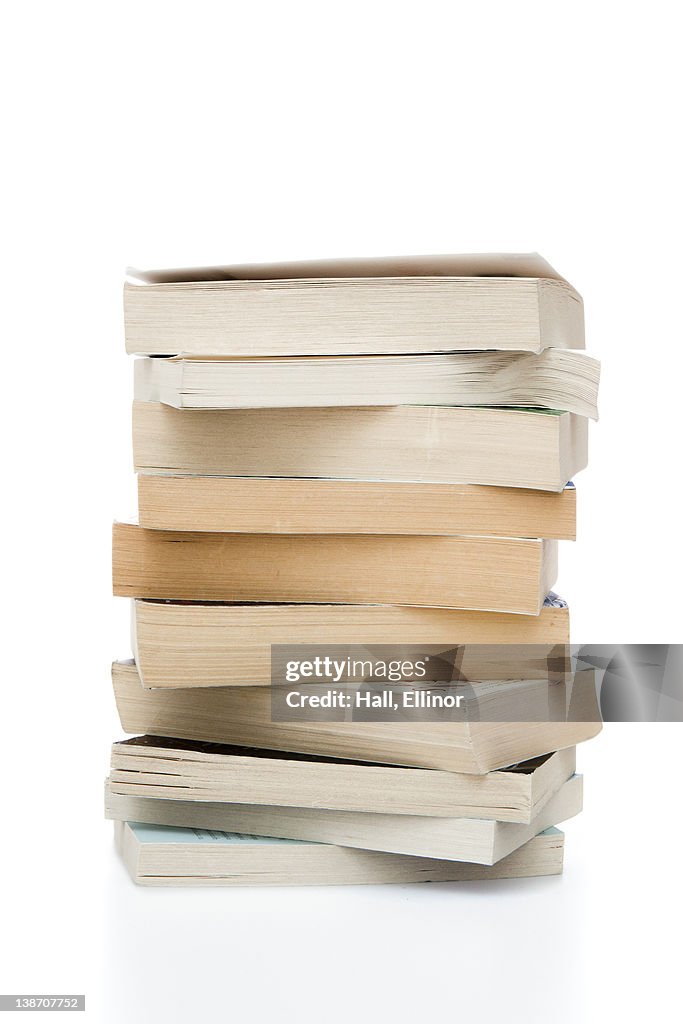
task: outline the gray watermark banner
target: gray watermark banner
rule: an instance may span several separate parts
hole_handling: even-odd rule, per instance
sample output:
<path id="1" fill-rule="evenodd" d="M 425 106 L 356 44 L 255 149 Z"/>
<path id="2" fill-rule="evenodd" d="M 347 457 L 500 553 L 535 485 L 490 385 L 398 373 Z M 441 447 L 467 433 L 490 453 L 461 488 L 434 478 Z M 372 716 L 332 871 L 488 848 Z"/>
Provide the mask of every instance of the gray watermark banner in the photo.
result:
<path id="1" fill-rule="evenodd" d="M 85 1011 L 85 995 L 54 995 L 20 994 L 11 995 L 5 994 L 0 996 L 0 1011 L 28 1012 L 33 1011 L 43 1012 L 48 1011 L 62 1012 L 67 1011 Z"/>
<path id="2" fill-rule="evenodd" d="M 296 644 L 271 646 L 271 714 L 273 721 L 465 721 L 536 722 L 622 720 L 637 721 L 683 721 L 683 645 L 423 645 L 419 644 L 359 645 Z"/>

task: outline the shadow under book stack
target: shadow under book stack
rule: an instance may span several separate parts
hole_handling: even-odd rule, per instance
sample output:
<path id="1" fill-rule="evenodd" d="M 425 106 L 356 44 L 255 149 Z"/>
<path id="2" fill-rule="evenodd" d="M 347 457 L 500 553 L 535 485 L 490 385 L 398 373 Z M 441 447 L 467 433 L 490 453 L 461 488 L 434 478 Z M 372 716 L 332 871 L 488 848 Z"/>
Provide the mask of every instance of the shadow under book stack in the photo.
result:
<path id="1" fill-rule="evenodd" d="M 539 645 L 547 651 L 569 643 L 569 609 L 554 593 L 557 541 L 575 539 L 575 474 L 587 464 L 587 418 L 596 418 L 599 364 L 585 354 L 581 297 L 538 255 L 489 255 L 241 266 L 135 274 L 125 285 L 126 345 L 135 360 L 134 455 L 139 487 L 139 525 L 114 524 L 113 593 L 132 599 L 134 661 L 113 664 L 114 691 L 124 732 L 138 736 L 113 744 L 105 814 L 116 822 L 117 845 L 134 880 L 146 884 L 319 884 L 469 880 L 555 874 L 562 871 L 564 835 L 555 827 L 581 810 L 582 780 L 575 773 L 575 745 L 600 731 L 596 715 L 569 721 L 454 721 L 280 720 L 271 712 L 272 645 L 431 645 L 450 650 L 476 645 Z M 500 667 L 469 677 L 502 688 L 509 675 Z"/>

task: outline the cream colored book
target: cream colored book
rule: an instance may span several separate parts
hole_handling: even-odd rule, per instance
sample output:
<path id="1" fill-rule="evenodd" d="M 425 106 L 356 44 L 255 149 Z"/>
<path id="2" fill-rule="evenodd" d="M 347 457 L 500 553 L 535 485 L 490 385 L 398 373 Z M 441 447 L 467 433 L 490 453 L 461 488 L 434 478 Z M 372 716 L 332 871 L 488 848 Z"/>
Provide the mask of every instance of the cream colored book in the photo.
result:
<path id="1" fill-rule="evenodd" d="M 557 576 L 557 541 L 525 539 L 432 536 L 294 535 L 217 534 L 156 531 L 125 524 L 113 525 L 113 587 L 115 595 L 139 598 L 198 601 L 384 604 L 452 608 L 537 615 Z"/>
<path id="2" fill-rule="evenodd" d="M 572 716 L 568 721 L 507 722 L 503 721 L 400 722 L 358 721 L 351 719 L 336 721 L 272 721 L 270 689 L 266 687 L 238 687 L 152 690 L 143 688 L 134 662 L 116 662 L 112 667 L 114 691 L 122 728 L 127 734 L 143 734 L 325 756 L 343 759 L 429 768 L 480 775 L 580 743 L 597 735 L 601 728 L 593 670 L 579 672 L 566 692 Z"/>
<path id="3" fill-rule="evenodd" d="M 438 406 L 232 410 L 179 410 L 154 402 L 133 402 L 133 440 L 135 468 L 140 473 L 211 476 L 309 478 L 414 483 L 479 484 L 560 492 L 587 463 L 588 419 L 567 412 Z"/>
<path id="4" fill-rule="evenodd" d="M 389 259 L 337 260 L 130 272 L 124 288 L 126 347 L 129 353 L 164 355 L 244 356 L 393 354 L 483 350 L 540 351 L 548 347 L 584 348 L 583 302 L 577 292 L 538 254 L 480 254 L 452 256 L 418 256 Z"/>
<path id="5" fill-rule="evenodd" d="M 572 484 L 558 493 L 509 487 L 487 487 L 474 485 L 346 481 L 339 480 L 193 476 L 138 475 L 139 524 L 145 528 L 177 531 L 281 534 L 471 535 L 575 540 L 576 534 L 576 490 Z"/>
<path id="6" fill-rule="evenodd" d="M 459 773 L 356 762 L 345 762 L 329 758 L 196 742 L 144 735 L 112 744 L 109 787 L 112 794 L 186 801 L 242 803 L 271 806 L 293 806 L 336 810 L 447 817 L 467 817 L 524 823 L 530 823 L 565 782 L 573 775 L 577 761 L 574 747 L 480 776 Z"/>
<path id="7" fill-rule="evenodd" d="M 157 813 L 162 823 L 317 842 L 383 852 L 493 865 L 547 828 L 558 824 L 578 814 L 582 806 L 582 776 L 575 775 L 565 783 L 529 824 L 469 818 L 434 818 L 423 816 L 380 814 L 309 808 L 162 800 L 140 797 L 115 797 L 108 786 L 105 798 L 106 814 L 117 819 L 146 821 L 148 803 L 161 805 Z"/>
<path id="8" fill-rule="evenodd" d="M 600 363 L 584 353 L 559 349 L 548 349 L 540 353 L 480 352 L 409 356 L 367 356 L 206 359 L 181 357 L 136 359 L 135 364 L 135 400 L 160 402 L 178 409 L 257 409 L 261 408 L 426 405 L 537 407 L 563 410 L 596 419 Z"/>
<path id="9" fill-rule="evenodd" d="M 301 841 L 276 839 L 217 830 L 148 825 L 138 822 L 115 821 L 116 846 L 131 877 L 137 884 L 155 886 L 331 885 L 430 882 L 477 881 L 561 874 L 563 865 L 564 834 L 552 826 L 494 865 L 490 866 L 390 854 Z"/>
<path id="10" fill-rule="evenodd" d="M 466 678 L 496 679 L 507 667 L 493 660 L 490 645 L 503 645 L 502 654 L 508 659 L 512 645 L 528 645 L 534 659 L 540 659 L 544 651 L 569 643 L 569 609 L 563 600 L 553 593 L 547 596 L 538 616 L 433 608 L 423 608 L 381 605 L 344 605 L 199 603 L 135 600 L 132 606 L 132 646 L 143 686 L 150 688 L 179 688 L 271 685 L 271 644 L 410 644 L 454 646 L 467 644 L 461 668 Z M 523 651 L 515 651 L 517 666 L 526 662 Z"/>

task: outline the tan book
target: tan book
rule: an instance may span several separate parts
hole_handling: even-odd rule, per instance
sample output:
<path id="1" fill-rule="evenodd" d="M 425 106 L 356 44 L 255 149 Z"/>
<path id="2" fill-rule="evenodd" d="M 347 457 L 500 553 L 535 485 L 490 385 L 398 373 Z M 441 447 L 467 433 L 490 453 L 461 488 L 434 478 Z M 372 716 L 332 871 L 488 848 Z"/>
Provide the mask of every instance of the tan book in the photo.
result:
<path id="1" fill-rule="evenodd" d="M 339 260 L 130 272 L 124 290 L 126 349 L 131 353 L 162 355 L 190 354 L 227 356 L 392 354 L 473 350 L 506 350 L 539 352 L 547 347 L 582 348 L 584 344 L 583 302 L 577 292 L 538 254 L 482 254 L 451 256 L 423 256 L 388 259 Z"/>
<path id="2" fill-rule="evenodd" d="M 464 537 L 387 537 L 376 535 L 272 535 L 189 533 L 148 530 L 133 525 L 115 524 L 113 531 L 113 589 L 116 596 L 176 600 L 203 601 L 383 604 L 455 608 L 537 615 L 557 576 L 557 542 L 544 540 Z"/>
<path id="3" fill-rule="evenodd" d="M 135 400 L 164 403 L 178 409 L 256 409 L 260 408 L 425 405 L 536 407 L 563 410 L 596 419 L 600 363 L 584 353 L 549 348 L 542 353 L 479 352 L 426 355 L 200 359 L 184 357 L 136 359 L 135 364 Z"/>
<path id="4" fill-rule="evenodd" d="M 367 813 L 310 808 L 162 800 L 139 797 L 116 797 L 107 786 L 105 802 L 107 816 L 145 822 L 148 815 L 146 803 L 161 805 L 156 813 L 163 823 L 282 838 L 296 839 L 391 853 L 483 864 L 494 864 L 547 828 L 569 819 L 580 812 L 582 805 L 582 776 L 574 775 L 557 791 L 530 824 L 468 818 L 436 818 L 421 816 Z"/>
<path id="5" fill-rule="evenodd" d="M 344 761 L 321 757 L 150 736 L 142 736 L 112 744 L 109 787 L 112 794 L 184 801 L 242 803 L 258 805 L 321 808 L 336 810 L 447 817 L 468 817 L 530 824 L 576 769 L 576 748 L 569 748 L 481 776 L 434 770 Z"/>
<path id="6" fill-rule="evenodd" d="M 587 419 L 570 413 L 545 410 L 404 406 L 377 408 L 330 408 L 231 410 L 179 410 L 154 402 L 133 402 L 133 446 L 136 471 L 164 475 L 307 478 L 399 482 L 479 484 L 559 492 L 587 463 Z"/>
<path id="7" fill-rule="evenodd" d="M 266 478 L 244 478 L 193 476 L 138 475 L 139 523 L 144 528 L 176 531 L 293 534 L 464 535 L 537 538 L 574 540 L 576 536 L 576 489 L 570 485 L 558 493 L 509 487 L 489 487 L 472 485 Z"/>
<path id="8" fill-rule="evenodd" d="M 496 659 L 490 645 L 502 645 L 501 656 L 508 661 L 514 644 L 515 667 L 526 666 L 525 676 L 536 674 L 527 654 L 546 672 L 548 662 L 542 661 L 544 653 L 549 656 L 555 646 L 569 644 L 569 608 L 553 593 L 546 598 L 538 616 L 448 609 L 374 605 L 210 604 L 141 600 L 132 602 L 132 643 L 136 662 L 144 687 L 180 688 L 271 685 L 271 645 L 278 644 L 405 644 L 440 645 L 451 650 L 455 645 L 467 645 L 461 665 L 462 674 L 469 679 L 509 678 L 508 666 Z"/>
<path id="9" fill-rule="evenodd" d="M 601 725 L 592 669 L 576 674 L 571 693 L 574 718 L 568 721 L 510 722 L 506 721 L 390 722 L 345 720 L 337 721 L 272 721 L 270 688 L 265 687 L 236 687 L 189 689 L 143 689 L 134 663 L 115 662 L 112 668 L 114 691 L 122 728 L 127 734 L 143 734 L 325 756 L 343 759 L 439 769 L 480 775 L 574 745 L 598 735 Z"/>
<path id="10" fill-rule="evenodd" d="M 563 865 L 564 834 L 552 826 L 494 865 L 489 866 L 417 857 L 403 856 L 316 843 L 276 839 L 221 831 L 149 825 L 138 822 L 115 821 L 116 845 L 133 881 L 140 885 L 159 886 L 322 885 L 473 881 L 561 874 Z"/>

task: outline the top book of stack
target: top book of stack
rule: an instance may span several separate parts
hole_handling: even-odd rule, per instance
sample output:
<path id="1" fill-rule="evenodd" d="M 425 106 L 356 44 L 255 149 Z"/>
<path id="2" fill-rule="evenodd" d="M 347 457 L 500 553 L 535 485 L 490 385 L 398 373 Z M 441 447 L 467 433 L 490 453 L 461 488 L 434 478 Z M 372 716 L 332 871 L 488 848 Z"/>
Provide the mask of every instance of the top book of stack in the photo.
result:
<path id="1" fill-rule="evenodd" d="M 207 357 L 418 354 L 478 350 L 540 352 L 547 348 L 584 349 L 583 303 L 577 292 L 538 254 L 485 254 L 244 265 L 184 270 L 130 272 L 124 293 L 127 352 L 145 355 L 190 355 Z"/>

